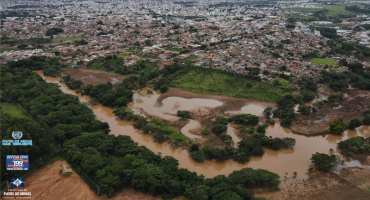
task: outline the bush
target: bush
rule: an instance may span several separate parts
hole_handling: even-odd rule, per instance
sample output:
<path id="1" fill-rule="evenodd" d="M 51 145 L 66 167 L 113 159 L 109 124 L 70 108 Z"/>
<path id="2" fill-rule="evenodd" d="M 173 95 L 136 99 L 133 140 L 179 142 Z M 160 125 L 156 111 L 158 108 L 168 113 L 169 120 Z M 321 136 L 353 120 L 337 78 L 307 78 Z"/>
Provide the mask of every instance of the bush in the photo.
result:
<path id="1" fill-rule="evenodd" d="M 201 151 L 198 151 L 190 153 L 191 158 L 197 161 L 202 162 L 205 160 L 203 153 Z"/>
<path id="2" fill-rule="evenodd" d="M 328 101 L 333 102 L 340 100 L 342 100 L 344 97 L 344 95 L 340 94 L 332 94 L 328 97 Z"/>
<path id="3" fill-rule="evenodd" d="M 347 126 L 345 122 L 344 122 L 342 118 L 341 118 L 334 120 L 334 122 L 331 122 L 330 125 L 330 131 L 335 134 L 338 135 L 342 135 L 342 133 L 346 130 L 346 126 Z"/>
<path id="4" fill-rule="evenodd" d="M 220 124 L 215 124 L 217 125 L 213 125 L 212 129 L 211 129 L 214 134 L 218 136 L 225 132 L 227 130 L 227 126 Z"/>
<path id="5" fill-rule="evenodd" d="M 324 105 L 324 102 L 323 101 L 319 101 L 318 104 L 323 105 Z"/>
<path id="6" fill-rule="evenodd" d="M 326 171 L 331 167 L 335 166 L 336 162 L 336 156 L 334 155 L 329 156 L 329 155 L 322 153 L 315 153 L 317 154 L 313 154 L 310 160 L 311 160 L 314 165 L 315 163 L 315 165 L 318 169 L 322 171 Z"/>
<path id="7" fill-rule="evenodd" d="M 197 142 L 193 142 L 189 149 L 191 151 L 199 151 L 199 143 Z"/>
<path id="8" fill-rule="evenodd" d="M 183 118 L 190 119 L 190 112 L 185 110 L 178 110 L 177 112 L 177 116 Z"/>
<path id="9" fill-rule="evenodd" d="M 203 135 L 207 135 L 211 132 L 207 129 L 202 129 L 201 132 Z"/>
<path id="10" fill-rule="evenodd" d="M 363 124 L 361 120 L 357 118 L 353 118 L 355 119 L 352 119 L 348 127 L 350 130 L 355 130 L 355 128 L 359 127 Z"/>
<path id="11" fill-rule="evenodd" d="M 344 155 L 349 156 L 353 155 L 351 154 L 370 153 L 370 137 L 366 139 L 363 137 L 354 137 L 340 142 L 338 144 L 338 148 L 342 151 Z"/>
<path id="12" fill-rule="evenodd" d="M 168 88 L 168 86 L 164 85 L 163 84 L 160 88 L 161 93 L 163 93 L 167 92 Z"/>

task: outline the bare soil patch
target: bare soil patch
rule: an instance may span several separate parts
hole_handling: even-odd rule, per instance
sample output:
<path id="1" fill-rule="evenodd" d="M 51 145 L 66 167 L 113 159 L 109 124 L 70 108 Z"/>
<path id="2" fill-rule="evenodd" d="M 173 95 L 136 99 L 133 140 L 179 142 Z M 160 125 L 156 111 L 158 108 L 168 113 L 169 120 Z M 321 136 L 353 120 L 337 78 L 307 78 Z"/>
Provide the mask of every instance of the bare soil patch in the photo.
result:
<path id="1" fill-rule="evenodd" d="M 66 161 L 55 161 L 45 165 L 30 175 L 25 181 L 25 185 L 24 189 L 32 193 L 32 199 L 52 200 L 59 199 L 70 199 L 81 200 L 90 199 L 95 200 L 106 199 L 103 197 L 98 197 L 82 179 L 78 175 L 74 173 L 68 177 L 63 177 L 64 171 L 64 166 L 66 166 L 66 169 L 70 168 Z M 60 173 L 61 169 L 63 172 Z"/>
<path id="2" fill-rule="evenodd" d="M 300 182 L 292 185 L 287 188 L 280 190 L 270 192 L 260 191 L 255 191 L 255 197 L 263 197 L 267 200 L 284 200 L 288 199 L 293 200 L 297 199 L 302 200 L 326 200 L 330 199 L 341 200 L 357 200 L 370 199 L 370 193 L 369 193 L 353 184 L 349 181 L 333 173 L 329 172 L 314 172 L 309 174 L 309 179 Z M 356 177 L 361 174 L 357 174 Z M 370 179 L 366 180 L 370 182 Z"/>
<path id="3" fill-rule="evenodd" d="M 331 122 L 338 118 L 342 118 L 347 124 L 354 118 L 363 119 L 362 113 L 366 110 L 370 110 L 370 91 L 358 90 L 351 90 L 349 96 L 340 101 L 332 103 L 326 103 L 323 105 L 314 104 L 319 108 L 317 113 L 306 115 L 297 114 L 296 117 L 302 119 L 302 121 L 293 121 L 290 129 L 295 133 L 306 135 L 313 135 L 323 131 L 324 130 L 328 130 Z M 306 126 L 303 122 L 309 122 Z"/>
<path id="4" fill-rule="evenodd" d="M 122 82 L 126 77 L 114 74 L 109 74 L 111 73 L 101 71 L 84 69 L 66 69 L 64 68 L 60 70 L 63 73 L 71 76 L 72 78 L 80 80 L 86 85 L 96 85 L 105 83 L 110 82 L 113 84 L 117 84 Z"/>

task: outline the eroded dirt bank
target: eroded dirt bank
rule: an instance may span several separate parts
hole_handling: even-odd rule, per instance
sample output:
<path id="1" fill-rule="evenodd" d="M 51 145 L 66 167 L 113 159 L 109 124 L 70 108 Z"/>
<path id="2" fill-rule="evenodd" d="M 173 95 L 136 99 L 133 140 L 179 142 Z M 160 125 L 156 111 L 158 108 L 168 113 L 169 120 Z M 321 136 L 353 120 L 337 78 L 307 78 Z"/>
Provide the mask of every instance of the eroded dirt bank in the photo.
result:
<path id="1" fill-rule="evenodd" d="M 340 101 L 332 103 L 326 103 L 323 105 L 316 104 L 313 106 L 317 106 L 319 112 L 308 115 L 297 114 L 296 119 L 301 118 L 302 120 L 293 121 L 290 129 L 295 133 L 306 135 L 313 135 L 323 131 L 328 130 L 331 122 L 338 118 L 342 118 L 347 124 L 354 118 L 363 119 L 362 113 L 366 110 L 370 110 L 370 91 L 358 90 L 350 90 L 349 96 Z"/>
<path id="2" fill-rule="evenodd" d="M 284 189 L 275 191 L 267 192 L 265 190 L 261 191 L 255 190 L 255 197 L 263 197 L 267 200 L 333 200 L 349 200 L 347 199 L 355 200 L 359 200 L 370 199 L 370 193 L 365 190 L 364 187 L 370 185 L 370 169 L 352 168 L 345 168 L 340 171 L 340 175 L 335 174 L 330 172 L 314 172 L 309 175 L 309 179 L 299 182 L 288 187 Z"/>
<path id="3" fill-rule="evenodd" d="M 92 85 L 96 85 L 105 83 L 110 82 L 113 84 L 117 84 L 122 82 L 125 78 L 126 77 L 114 74 L 109 74 L 111 73 L 101 71 L 84 69 L 70 69 L 62 68 L 61 71 L 63 73 L 70 76 L 75 79 L 80 80 L 86 85 L 90 84 Z"/>
<path id="4" fill-rule="evenodd" d="M 83 200 L 87 199 L 96 200 L 102 200 L 107 198 L 102 197 L 98 197 L 82 179 L 78 175 L 74 173 L 68 177 L 63 177 L 63 174 L 70 169 L 69 165 L 64 161 L 59 160 L 46 164 L 41 168 L 36 171 L 26 178 L 25 183 L 24 189 L 31 193 L 31 198 L 34 199 L 50 200 L 61 199 L 66 199 Z M 1 199 L 5 199 L 3 196 Z"/>

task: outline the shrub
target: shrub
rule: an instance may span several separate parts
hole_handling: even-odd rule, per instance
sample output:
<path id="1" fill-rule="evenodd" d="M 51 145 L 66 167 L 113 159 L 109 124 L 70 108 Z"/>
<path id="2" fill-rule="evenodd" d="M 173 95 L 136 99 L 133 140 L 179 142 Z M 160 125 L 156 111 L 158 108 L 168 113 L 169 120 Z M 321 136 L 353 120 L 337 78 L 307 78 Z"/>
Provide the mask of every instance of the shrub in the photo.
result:
<path id="1" fill-rule="evenodd" d="M 343 135 L 341 134 L 345 131 L 346 127 L 346 123 L 342 120 L 344 119 L 340 118 L 335 120 L 333 121 L 335 122 L 331 122 L 330 125 L 330 131 L 335 134 L 338 135 Z"/>
<path id="2" fill-rule="evenodd" d="M 353 118 L 349 124 L 348 128 L 351 130 L 355 130 L 355 128 L 359 127 L 363 124 L 361 120 L 357 118 L 354 118 L 354 120 Z"/>
<path id="3" fill-rule="evenodd" d="M 310 160 L 311 160 L 314 165 L 315 163 L 315 165 L 319 170 L 326 171 L 331 167 L 335 166 L 336 162 L 336 156 L 334 155 L 329 156 L 329 155 L 322 153 L 315 153 L 317 154 L 313 154 Z"/>
<path id="4" fill-rule="evenodd" d="M 203 135 L 207 135 L 211 132 L 207 129 L 202 129 L 201 132 Z"/>
<path id="5" fill-rule="evenodd" d="M 192 145 L 191 145 L 189 150 L 192 151 L 199 151 L 199 143 L 197 142 L 193 142 Z"/>
<path id="6" fill-rule="evenodd" d="M 211 129 L 214 134 L 218 136 L 225 132 L 227 130 L 227 126 L 220 124 L 215 124 L 217 125 L 213 125 L 212 129 Z"/>
<path id="7" fill-rule="evenodd" d="M 193 152 L 190 154 L 191 158 L 197 161 L 202 162 L 205 160 L 203 153 L 200 151 L 195 151 L 197 152 Z"/>
<path id="8" fill-rule="evenodd" d="M 177 116 L 183 118 L 190 119 L 190 112 L 185 110 L 178 110 L 177 112 Z"/>
<path id="9" fill-rule="evenodd" d="M 163 84 L 160 88 L 161 93 L 163 93 L 167 92 L 168 88 L 168 86 L 164 85 Z"/>
<path id="10" fill-rule="evenodd" d="M 324 102 L 323 101 L 319 101 L 318 104 L 323 105 L 324 105 Z"/>

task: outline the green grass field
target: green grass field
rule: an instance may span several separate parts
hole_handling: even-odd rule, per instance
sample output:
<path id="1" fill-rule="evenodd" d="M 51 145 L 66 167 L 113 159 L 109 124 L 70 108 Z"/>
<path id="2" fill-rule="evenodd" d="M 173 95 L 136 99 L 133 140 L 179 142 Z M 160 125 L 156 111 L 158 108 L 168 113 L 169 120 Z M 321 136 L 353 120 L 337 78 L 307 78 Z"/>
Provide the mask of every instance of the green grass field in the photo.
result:
<path id="1" fill-rule="evenodd" d="M 59 37 L 52 40 L 55 42 L 57 42 L 64 41 L 62 42 L 67 41 L 79 41 L 83 39 L 82 37 L 70 38 L 72 37 L 62 37 L 64 38 Z"/>
<path id="2" fill-rule="evenodd" d="M 279 78 L 276 80 L 280 82 L 278 83 L 280 83 L 282 87 L 285 87 L 289 85 L 289 81 L 285 79 L 281 78 Z"/>
<path id="3" fill-rule="evenodd" d="M 332 66 L 336 66 L 336 60 L 325 59 L 319 58 L 314 58 L 308 61 L 315 64 L 319 64 Z"/>
<path id="4" fill-rule="evenodd" d="M 24 111 L 16 104 L 12 103 L 8 103 L 5 102 L 1 103 L 1 108 L 3 113 L 7 113 L 15 117 L 23 118 L 27 118 L 30 119 L 30 116 Z"/>
<path id="5" fill-rule="evenodd" d="M 181 75 L 177 78 L 171 82 L 170 87 L 173 87 L 197 93 L 208 94 L 221 95 L 239 98 L 245 98 L 257 100 L 262 101 L 272 102 L 276 102 L 282 95 L 288 94 L 284 90 L 266 83 L 249 79 L 242 77 L 224 73 L 218 70 L 212 70 L 197 68 L 199 69 L 195 68 L 188 73 Z"/>
<path id="6" fill-rule="evenodd" d="M 349 15 L 360 14 L 364 14 L 362 13 L 352 12 L 345 10 L 345 6 L 347 5 L 326 5 L 318 4 L 314 4 L 312 5 L 317 6 L 328 10 L 328 12 L 324 15 L 328 17 L 331 16 L 335 16 L 339 14 Z M 298 11 L 296 12 L 307 13 L 311 13 L 322 10 L 318 8 L 317 9 L 313 8 L 288 8 L 286 9 L 282 9 L 280 10 Z M 297 16 L 293 18 L 300 18 L 304 19 L 303 16 Z M 361 8 L 364 8 L 364 5 L 357 5 Z M 349 4 L 346 6 L 351 6 L 354 4 Z M 308 18 L 310 17 L 305 17 Z"/>
<path id="7" fill-rule="evenodd" d="M 18 50 L 18 48 L 2 48 L 1 50 L 0 48 L 0 53 L 7 51 L 16 50 Z"/>
<path id="8" fill-rule="evenodd" d="M 121 56 L 130 56 L 134 54 L 133 52 L 122 52 L 118 54 Z"/>

